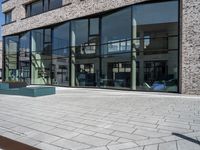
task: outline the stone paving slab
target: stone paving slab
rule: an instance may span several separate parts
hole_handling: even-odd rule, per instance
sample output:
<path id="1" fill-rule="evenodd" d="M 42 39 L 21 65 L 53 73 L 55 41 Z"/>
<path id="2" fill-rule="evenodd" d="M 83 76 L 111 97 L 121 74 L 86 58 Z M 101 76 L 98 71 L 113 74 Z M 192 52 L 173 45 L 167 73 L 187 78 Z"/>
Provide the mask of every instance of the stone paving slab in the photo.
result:
<path id="1" fill-rule="evenodd" d="M 138 92 L 111 90 L 87 89 L 57 88 L 57 95 L 34 98 L 30 97 L 14 96 L 1 95 L 0 100 L 0 135 L 44 150 L 191 150 L 200 150 L 200 144 L 200 97 L 196 96 L 181 95 L 177 94 L 153 93 Z"/>

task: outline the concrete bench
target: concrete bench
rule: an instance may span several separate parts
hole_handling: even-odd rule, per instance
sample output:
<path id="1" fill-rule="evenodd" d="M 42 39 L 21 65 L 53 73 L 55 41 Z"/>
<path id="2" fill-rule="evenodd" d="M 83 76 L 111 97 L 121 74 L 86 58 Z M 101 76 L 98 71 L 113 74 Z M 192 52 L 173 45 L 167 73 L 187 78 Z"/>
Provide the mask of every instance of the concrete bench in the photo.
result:
<path id="1" fill-rule="evenodd" d="M 15 89 L 0 89 L 0 94 L 11 95 L 19 95 L 19 89 L 17 88 Z"/>
<path id="2" fill-rule="evenodd" d="M 25 96 L 36 97 L 50 95 L 56 94 L 56 92 L 55 87 L 28 87 L 24 88 L 20 88 L 19 91 L 19 95 Z"/>
<path id="3" fill-rule="evenodd" d="M 27 88 L 23 88 L 7 89 L 0 89 L 0 94 L 12 95 L 27 96 L 32 97 L 36 97 L 50 95 L 56 94 L 56 92 L 55 87 L 25 87 Z"/>
<path id="4" fill-rule="evenodd" d="M 8 90 L 9 88 L 9 84 L 7 83 L 2 83 L 1 81 L 0 86 L 0 90 Z"/>

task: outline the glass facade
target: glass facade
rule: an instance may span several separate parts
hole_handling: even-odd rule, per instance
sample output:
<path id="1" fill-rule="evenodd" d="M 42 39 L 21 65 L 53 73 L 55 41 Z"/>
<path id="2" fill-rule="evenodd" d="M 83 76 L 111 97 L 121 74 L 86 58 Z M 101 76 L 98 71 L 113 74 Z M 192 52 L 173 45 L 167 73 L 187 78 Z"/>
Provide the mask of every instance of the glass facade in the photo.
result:
<path id="1" fill-rule="evenodd" d="M 143 3 L 131 6 L 110 12 L 93 16 L 94 17 L 73 20 L 48 28 L 34 30 L 15 36 L 9 36 L 5 37 L 5 51 L 4 56 L 5 80 L 11 80 L 24 81 L 33 84 L 40 84 L 66 86 L 79 87 L 88 87 L 111 88 L 147 91 L 178 92 L 178 84 L 179 76 L 178 72 L 179 66 L 178 61 L 179 53 L 178 10 L 178 0 L 166 1 L 150 3 Z"/>

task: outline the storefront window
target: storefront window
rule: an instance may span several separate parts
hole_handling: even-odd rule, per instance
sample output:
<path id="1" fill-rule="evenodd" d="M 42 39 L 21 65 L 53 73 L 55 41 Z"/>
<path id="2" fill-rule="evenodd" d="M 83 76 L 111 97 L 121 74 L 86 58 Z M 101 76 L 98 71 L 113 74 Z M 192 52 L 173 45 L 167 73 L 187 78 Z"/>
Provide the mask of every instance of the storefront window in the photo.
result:
<path id="1" fill-rule="evenodd" d="M 120 10 L 120 11 L 104 17 L 102 19 L 102 38 L 101 36 L 102 42 L 102 54 L 116 53 L 120 53 L 128 51 L 132 50 L 131 49 L 131 8 L 125 8 L 127 9 Z"/>
<path id="2" fill-rule="evenodd" d="M 30 84 L 31 80 L 30 71 L 31 64 L 30 55 L 31 54 L 30 51 L 30 32 L 26 32 L 28 33 L 25 33 L 20 36 L 19 49 L 20 50 L 19 53 L 19 75 L 20 81 L 27 82 L 25 83 Z"/>
<path id="3" fill-rule="evenodd" d="M 85 19 L 76 21 L 72 21 L 72 28 L 71 35 L 72 39 L 71 40 L 72 44 L 71 51 L 72 54 L 71 59 L 72 66 L 71 67 L 71 79 L 72 86 L 97 86 L 99 77 L 99 71 L 100 73 L 99 66 L 100 58 L 98 57 L 99 51 L 99 18 L 92 18 L 90 19 Z"/>
<path id="4" fill-rule="evenodd" d="M 17 63 L 18 59 L 18 49 L 19 37 L 17 36 L 9 36 L 5 38 L 5 59 L 4 57 L 5 63 L 5 80 L 8 81 L 18 81 L 19 79 L 19 72 Z"/>
<path id="5" fill-rule="evenodd" d="M 178 70 L 179 66 L 178 61 L 179 48 L 178 43 L 179 38 L 178 27 L 178 0 L 173 0 L 169 1 L 164 1 L 141 3 L 117 10 L 113 10 L 108 13 L 100 14 L 95 14 L 94 16 L 70 21 L 48 28 L 35 29 L 28 32 L 19 34 L 19 36 L 7 36 L 4 41 L 5 53 L 5 80 L 10 81 L 24 81 L 33 84 L 47 84 L 77 87 L 93 87 L 114 88 L 147 91 L 178 92 L 178 85 L 179 75 Z M 40 0 L 27 5 L 26 10 L 28 16 L 33 15 L 56 8 L 62 5 L 62 0 Z M 43 1 L 43 5 L 40 4 Z"/>
<path id="6" fill-rule="evenodd" d="M 32 52 L 32 57 L 31 55 L 32 61 L 32 82 L 30 83 L 35 84 L 51 84 L 51 45 L 51 40 L 49 40 L 51 36 L 49 29 L 41 29 L 37 30 L 33 30 L 31 40 L 32 44 L 31 48 Z"/>
<path id="7" fill-rule="evenodd" d="M 131 52 L 130 54 L 131 46 L 131 8 L 127 8 L 120 11 L 104 17 L 102 19 L 102 44 L 101 48 L 102 54 L 101 53 L 102 58 L 101 79 L 100 83 L 101 87 L 105 87 L 126 88 L 130 88 L 131 74 Z"/>
<path id="8" fill-rule="evenodd" d="M 177 92 L 178 88 L 178 8 L 178 1 L 171 1 L 167 2 L 162 2 L 147 4 L 133 5 L 133 45 L 138 45 L 138 39 L 140 39 L 139 43 L 140 43 L 139 49 L 134 48 L 133 51 L 139 51 L 139 55 L 133 53 L 134 59 L 132 63 L 135 64 L 138 60 L 140 64 L 139 71 L 139 78 L 135 78 L 132 82 L 132 89 L 137 90 L 160 91 L 173 92 Z M 137 68 L 132 68 L 133 72 Z M 136 76 L 136 71 L 132 76 Z"/>
<path id="9" fill-rule="evenodd" d="M 53 33 L 53 40 L 52 59 L 52 84 L 55 85 L 69 86 L 69 48 L 70 50 L 69 43 L 69 23 L 64 23 L 66 24 L 63 24 L 54 28 Z"/>

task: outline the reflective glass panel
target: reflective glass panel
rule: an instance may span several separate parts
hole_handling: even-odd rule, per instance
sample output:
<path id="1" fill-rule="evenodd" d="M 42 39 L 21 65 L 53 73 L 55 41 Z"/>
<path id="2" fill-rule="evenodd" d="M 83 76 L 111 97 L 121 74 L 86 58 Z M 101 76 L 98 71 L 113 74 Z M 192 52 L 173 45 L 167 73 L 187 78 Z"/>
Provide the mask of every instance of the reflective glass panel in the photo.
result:
<path id="1" fill-rule="evenodd" d="M 113 88 L 130 88 L 131 74 L 131 52 L 130 54 L 131 46 L 131 8 L 129 7 L 130 8 L 123 9 L 102 18 L 102 38 L 101 36 L 102 41 L 101 52 L 102 50 L 101 73 L 101 78 L 100 83 L 101 87 Z"/>
<path id="2" fill-rule="evenodd" d="M 130 51 L 131 49 L 131 8 L 126 8 L 110 15 L 106 16 L 102 18 L 102 38 L 101 36 L 103 46 L 102 47 L 102 54 L 115 53 L 120 53 L 126 51 Z"/>
<path id="3" fill-rule="evenodd" d="M 70 35 L 69 30 L 69 23 L 66 23 L 64 24 L 54 28 L 53 33 L 53 55 L 64 56 L 68 57 L 69 53 L 69 33 Z"/>
<path id="4" fill-rule="evenodd" d="M 52 84 L 56 85 L 69 86 L 69 47 L 70 49 L 69 44 L 69 23 L 64 23 L 66 24 L 63 24 L 54 28 L 53 33 L 53 41 L 52 60 Z"/>
<path id="5" fill-rule="evenodd" d="M 31 4 L 31 14 L 32 16 L 35 15 L 39 14 L 43 12 L 43 1 L 41 0 L 36 2 L 35 2 Z"/>
<path id="6" fill-rule="evenodd" d="M 9 37 L 5 37 L 5 59 L 4 57 L 5 61 L 5 80 L 8 81 L 18 81 L 19 79 L 19 73 L 17 61 L 18 57 L 17 56 L 18 52 L 18 48 L 19 38 L 18 36 L 7 36 Z"/>
<path id="7" fill-rule="evenodd" d="M 62 6 L 62 0 L 50 0 L 49 4 L 50 4 L 49 8 L 52 9 L 58 8 Z"/>
<path id="8" fill-rule="evenodd" d="M 51 84 L 51 57 L 52 59 L 51 52 L 51 42 L 45 42 L 45 38 L 47 38 L 47 41 L 51 41 L 48 36 L 50 32 L 49 33 L 48 29 L 42 30 L 44 29 L 40 29 L 38 30 L 33 30 L 32 33 L 31 40 L 32 44 L 31 47 L 32 53 L 31 57 L 32 59 L 32 66 L 31 64 L 32 72 L 32 77 L 31 75 L 32 82 L 30 83 L 35 84 Z"/>
<path id="9" fill-rule="evenodd" d="M 26 32 L 28 33 L 25 33 L 20 36 L 19 49 L 20 50 L 19 55 L 19 75 L 20 81 L 26 82 L 26 83 L 30 84 L 30 70 L 31 72 L 30 67 L 31 67 L 30 64 L 31 64 L 30 59 L 30 32 Z"/>
<path id="10" fill-rule="evenodd" d="M 99 18 L 92 18 L 94 19 L 90 19 L 90 35 L 95 35 L 99 34 Z"/>
<path id="11" fill-rule="evenodd" d="M 132 72 L 136 72 L 132 76 L 132 89 L 135 90 L 160 91 L 171 92 L 177 92 L 178 88 L 178 1 L 174 1 L 160 2 L 154 3 L 134 5 L 133 8 L 133 57 L 133 64 L 140 63 L 139 68 L 133 67 Z M 137 71 L 138 69 L 139 78 L 137 78 Z"/>

